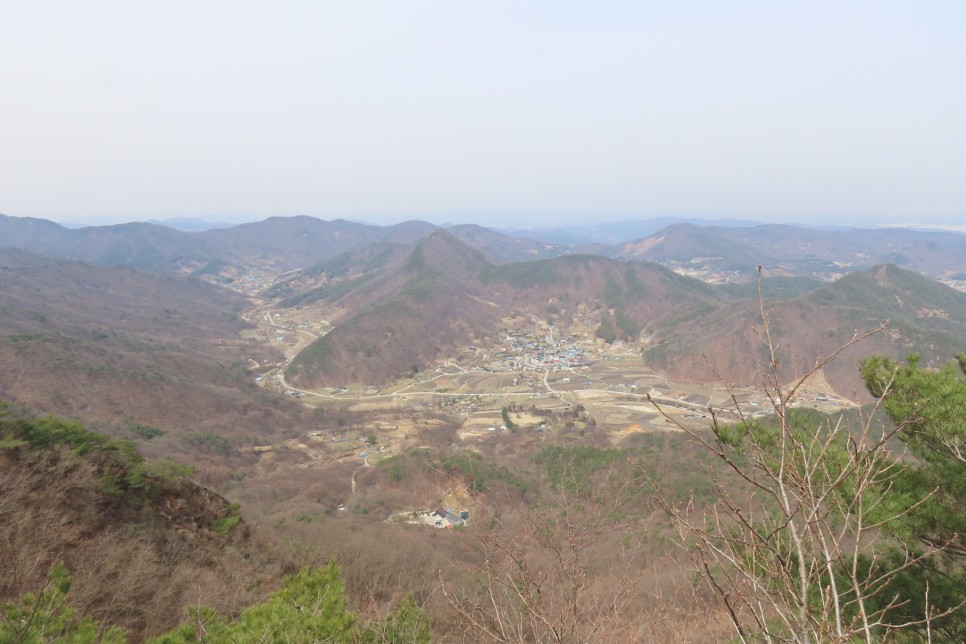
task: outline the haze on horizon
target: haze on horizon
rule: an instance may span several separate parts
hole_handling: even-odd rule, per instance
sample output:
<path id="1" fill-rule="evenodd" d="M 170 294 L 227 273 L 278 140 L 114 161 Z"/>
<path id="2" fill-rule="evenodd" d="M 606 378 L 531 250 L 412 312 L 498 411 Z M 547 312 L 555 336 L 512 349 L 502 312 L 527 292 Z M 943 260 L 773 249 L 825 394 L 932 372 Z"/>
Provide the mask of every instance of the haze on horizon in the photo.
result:
<path id="1" fill-rule="evenodd" d="M 962 224 L 966 217 L 966 83 L 966 3 L 956 1 L 767 3 L 660 2 L 293 2 L 278 6 L 260 2 L 64 3 L 41 0 L 0 8 L 0 213 L 88 223 L 192 217 L 233 222 L 299 214 L 387 223 L 416 218 L 437 222 L 533 225 L 674 216 L 864 225 L 892 223 Z"/>

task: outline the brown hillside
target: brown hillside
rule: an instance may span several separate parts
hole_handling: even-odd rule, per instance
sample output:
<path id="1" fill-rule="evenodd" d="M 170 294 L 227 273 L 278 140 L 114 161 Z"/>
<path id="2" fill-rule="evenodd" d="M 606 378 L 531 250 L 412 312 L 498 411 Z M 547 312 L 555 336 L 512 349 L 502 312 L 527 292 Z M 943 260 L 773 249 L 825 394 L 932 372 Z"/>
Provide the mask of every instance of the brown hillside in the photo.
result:
<path id="1" fill-rule="evenodd" d="M 759 384 L 765 357 L 753 330 L 761 327 L 754 289 L 715 288 L 647 262 L 623 262 L 595 256 L 569 255 L 547 260 L 495 265 L 448 235 L 440 231 L 416 247 L 405 260 L 352 282 L 346 281 L 331 291 L 335 330 L 297 358 L 290 370 L 295 382 L 309 385 L 380 384 L 422 369 L 450 351 L 468 343 L 483 343 L 501 334 L 505 318 L 513 316 L 550 321 L 564 334 L 574 327 L 608 340 L 649 339 L 645 356 L 648 365 L 682 380 L 713 383 L 720 375 L 728 384 Z M 849 275 L 819 289 L 791 289 L 771 312 L 772 329 L 782 348 L 782 371 L 789 379 L 811 368 L 816 360 L 848 342 L 855 333 L 873 329 L 886 320 L 893 321 L 889 331 L 844 354 L 827 372 L 828 381 L 841 395 L 852 396 L 862 391 L 856 367 L 859 358 L 877 352 L 900 358 L 912 351 L 922 351 L 928 359 L 946 360 L 966 335 L 966 309 L 960 303 L 966 296 L 920 276 L 892 266 Z"/>
<path id="2" fill-rule="evenodd" d="M 611 325 L 615 339 L 636 339 L 644 331 L 653 332 L 676 322 L 702 316 L 720 306 L 720 300 L 707 285 L 677 275 L 654 264 L 621 262 L 593 256 L 567 256 L 543 261 L 495 265 L 442 230 L 414 247 L 408 257 L 378 274 L 351 284 L 347 294 L 334 286 L 328 291 L 337 295 L 328 301 L 336 329 L 303 351 L 290 365 L 288 373 L 292 382 L 306 386 L 340 386 L 348 383 L 381 384 L 420 370 L 462 346 L 489 342 L 503 331 L 504 318 L 514 316 L 543 319 L 550 315 L 564 333 L 574 325 Z M 289 300 L 298 305 L 298 296 Z"/>
<path id="3" fill-rule="evenodd" d="M 618 338 L 635 339 L 640 331 L 653 332 L 682 320 L 706 314 L 720 306 L 720 299 L 710 287 L 698 281 L 677 275 L 659 265 L 647 262 L 624 262 L 588 255 L 570 255 L 548 260 L 494 267 L 480 274 L 489 296 L 499 303 L 540 315 L 546 311 L 548 303 L 554 303 L 564 314 L 558 321 L 565 329 L 573 321 L 578 309 L 592 311 L 591 317 L 610 316 L 628 320 L 627 329 L 616 328 Z"/>
<path id="4" fill-rule="evenodd" d="M 266 596 L 277 584 L 283 571 L 272 547 L 256 538 L 246 524 L 233 517 L 237 513 L 221 496 L 175 476 L 145 473 L 131 476 L 138 463 L 107 447 L 84 448 L 58 442 L 47 447 L 9 446 L 10 437 L 18 435 L 14 426 L 27 421 L 6 416 L 0 406 L 0 441 L 6 438 L 9 444 L 0 449 L 0 604 L 38 590 L 55 561 L 63 561 L 73 581 L 68 600 L 80 613 L 127 629 L 133 642 L 164 631 L 185 620 L 189 606 L 208 605 L 230 614 Z M 74 430 L 72 436 L 83 436 L 83 430 Z"/>
<path id="5" fill-rule="evenodd" d="M 891 321 L 889 329 L 846 351 L 825 371 L 829 384 L 841 395 L 865 399 L 864 388 L 858 375 L 857 362 L 871 354 L 882 354 L 901 359 L 911 352 L 921 353 L 925 363 L 943 363 L 966 345 L 966 295 L 918 275 L 892 266 L 880 266 L 865 272 L 848 275 L 833 283 L 788 301 L 769 304 L 772 333 L 780 348 L 780 370 L 786 380 L 801 375 L 821 357 L 829 354 L 850 340 L 854 334 L 873 330 L 886 321 Z M 729 307 L 716 316 L 697 320 L 670 330 L 646 356 L 649 363 L 673 376 L 703 382 L 713 382 L 715 377 L 711 367 L 728 383 L 757 384 L 768 364 L 762 343 L 754 333 L 762 328 L 757 302 L 747 301 Z"/>
<path id="6" fill-rule="evenodd" d="M 393 267 L 346 294 L 335 298 L 329 303 L 346 312 L 340 317 L 335 315 L 336 329 L 301 352 L 287 370 L 292 383 L 304 386 L 339 385 L 346 383 L 384 384 L 404 374 L 421 371 L 439 355 L 487 335 L 498 323 L 500 310 L 478 298 L 479 286 L 473 278 L 487 262 L 480 253 L 465 246 L 446 232 L 438 231 L 417 245 Z"/>
<path id="7" fill-rule="evenodd" d="M 305 424 L 303 411 L 296 405 L 257 387 L 254 380 L 256 362 L 266 368 L 282 359 L 277 353 L 238 336 L 247 325 L 237 316 L 247 302 L 238 295 L 198 281 L 143 273 L 126 267 L 99 267 L 81 263 L 56 261 L 20 251 L 1 250 L 0 261 L 0 397 L 33 409 L 80 417 L 119 431 L 131 424 L 145 424 L 172 431 L 163 441 L 176 453 L 196 454 L 198 450 L 176 438 L 184 432 L 213 432 L 239 444 Z"/>

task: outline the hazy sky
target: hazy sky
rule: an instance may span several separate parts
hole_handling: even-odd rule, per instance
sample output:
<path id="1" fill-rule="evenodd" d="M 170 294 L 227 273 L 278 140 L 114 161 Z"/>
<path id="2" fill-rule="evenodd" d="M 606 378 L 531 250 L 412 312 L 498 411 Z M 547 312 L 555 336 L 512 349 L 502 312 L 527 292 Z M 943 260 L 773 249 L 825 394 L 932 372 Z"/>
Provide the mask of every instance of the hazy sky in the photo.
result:
<path id="1" fill-rule="evenodd" d="M 768 221 L 965 223 L 966 214 L 966 1 L 619 1 L 417 1 L 116 1 L 32 1 L 0 4 L 0 213 L 68 221 L 105 222 L 189 216 L 234 221 L 299 214 L 387 223 L 409 218 L 488 224 L 565 222 L 678 215 L 751 218 Z"/>

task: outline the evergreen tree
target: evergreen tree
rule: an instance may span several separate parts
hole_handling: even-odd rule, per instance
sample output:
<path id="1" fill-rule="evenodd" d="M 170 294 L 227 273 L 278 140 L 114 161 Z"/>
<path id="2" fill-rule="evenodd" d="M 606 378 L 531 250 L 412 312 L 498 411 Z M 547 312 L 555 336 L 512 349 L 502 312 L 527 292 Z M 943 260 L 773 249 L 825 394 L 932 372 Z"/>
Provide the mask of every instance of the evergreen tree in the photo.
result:
<path id="1" fill-rule="evenodd" d="M 358 624 L 354 615 L 347 610 L 344 584 L 335 562 L 315 571 L 304 569 L 286 580 L 283 588 L 264 603 L 250 607 L 235 620 L 230 621 L 208 608 L 194 609 L 191 621 L 154 640 L 154 644 L 180 644 L 200 642 L 215 644 L 278 642 L 357 642 L 364 643 L 387 642 L 428 642 L 430 638 L 429 620 L 411 597 L 405 598 L 395 613 L 367 624 Z"/>
<path id="2" fill-rule="evenodd" d="M 120 643 L 124 642 L 123 632 L 115 627 L 104 629 L 90 617 L 76 618 L 74 610 L 66 603 L 65 598 L 70 589 L 71 581 L 69 574 L 63 563 L 57 562 L 50 571 L 41 590 L 36 593 L 25 593 L 18 602 L 6 602 L 0 615 L 0 642 L 14 644 L 36 644 L 55 641 L 71 644 Z"/>
<path id="3" fill-rule="evenodd" d="M 959 354 L 956 360 L 936 370 L 920 367 L 918 356 L 910 356 L 905 365 L 880 356 L 863 361 L 860 371 L 870 392 L 881 399 L 887 413 L 900 430 L 898 435 L 916 459 L 905 463 L 892 489 L 889 502 L 895 507 L 910 506 L 901 521 L 887 522 L 884 527 L 910 551 L 935 553 L 898 577 L 881 600 L 899 599 L 899 608 L 891 614 L 896 622 L 924 620 L 927 610 L 936 614 L 951 613 L 931 621 L 931 629 L 949 641 L 966 641 L 966 617 L 960 607 L 966 602 L 966 376 L 966 356 Z M 898 552 L 878 565 L 894 566 L 907 556 L 907 552 Z"/>

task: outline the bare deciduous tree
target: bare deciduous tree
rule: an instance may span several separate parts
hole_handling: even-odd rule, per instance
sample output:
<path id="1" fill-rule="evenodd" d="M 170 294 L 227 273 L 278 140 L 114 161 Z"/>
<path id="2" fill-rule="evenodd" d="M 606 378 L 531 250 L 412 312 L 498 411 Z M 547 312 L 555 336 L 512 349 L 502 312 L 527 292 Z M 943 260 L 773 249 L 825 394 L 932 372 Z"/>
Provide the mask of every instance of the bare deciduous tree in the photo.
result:
<path id="1" fill-rule="evenodd" d="M 641 605 L 632 600 L 646 574 L 642 551 L 643 527 L 634 519 L 625 518 L 628 503 L 638 504 L 641 498 L 628 492 L 643 482 L 639 480 L 616 483 L 616 475 L 607 473 L 586 490 L 559 484 L 552 503 L 544 507 L 527 509 L 510 503 L 492 505 L 476 516 L 470 531 L 482 564 L 459 562 L 452 569 L 440 571 L 440 588 L 457 615 L 460 628 L 472 639 L 502 642 L 534 641 L 541 642 L 608 642 L 640 639 L 628 630 L 636 626 L 628 607 Z"/>
<path id="2" fill-rule="evenodd" d="M 888 443 L 903 427 L 873 423 L 872 414 L 860 415 L 857 424 L 830 420 L 793 409 L 806 381 L 848 348 L 887 327 L 887 323 L 866 334 L 856 333 L 848 343 L 817 362 L 805 375 L 786 384 L 779 364 L 778 347 L 769 327 L 770 309 L 760 304 L 761 327 L 755 330 L 768 355 L 763 389 L 771 403 L 770 418 L 760 420 L 748 416 L 732 392 L 729 419 L 713 408 L 711 430 L 698 430 L 681 423 L 653 402 L 663 415 L 716 457 L 723 470 L 713 473 L 718 501 L 703 511 L 671 504 L 652 480 L 659 503 L 676 524 L 681 545 L 689 551 L 707 583 L 720 598 L 741 641 L 815 642 L 878 641 L 895 631 L 918 624 L 898 624 L 888 618 L 901 601 L 897 596 L 886 596 L 895 577 L 931 553 L 906 552 L 897 562 L 894 556 L 902 545 L 883 537 L 881 527 L 908 514 L 923 498 L 895 505 L 892 485 L 903 464 L 888 450 Z M 881 565 L 887 549 L 893 556 L 889 565 Z M 935 617 L 927 607 L 925 621 Z"/>

